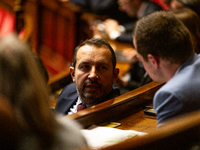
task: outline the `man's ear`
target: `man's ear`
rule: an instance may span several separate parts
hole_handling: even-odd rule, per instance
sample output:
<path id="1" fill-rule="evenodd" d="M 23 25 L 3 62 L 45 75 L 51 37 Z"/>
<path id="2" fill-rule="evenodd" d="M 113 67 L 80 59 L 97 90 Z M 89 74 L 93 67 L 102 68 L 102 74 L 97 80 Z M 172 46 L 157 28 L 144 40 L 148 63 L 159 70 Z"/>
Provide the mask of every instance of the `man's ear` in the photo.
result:
<path id="1" fill-rule="evenodd" d="M 157 69 L 159 67 L 159 63 L 160 63 L 159 57 L 155 56 L 151 54 L 149 54 L 147 55 L 149 63 L 151 63 L 154 67 L 155 68 Z"/>
<path id="2" fill-rule="evenodd" d="M 113 76 L 114 76 L 113 78 L 113 82 L 114 84 L 117 80 L 119 73 L 119 68 L 115 68 L 114 71 Z"/>
<path id="3" fill-rule="evenodd" d="M 73 82 L 75 82 L 75 71 L 74 67 L 70 67 L 69 71 L 70 69 L 70 72 Z"/>

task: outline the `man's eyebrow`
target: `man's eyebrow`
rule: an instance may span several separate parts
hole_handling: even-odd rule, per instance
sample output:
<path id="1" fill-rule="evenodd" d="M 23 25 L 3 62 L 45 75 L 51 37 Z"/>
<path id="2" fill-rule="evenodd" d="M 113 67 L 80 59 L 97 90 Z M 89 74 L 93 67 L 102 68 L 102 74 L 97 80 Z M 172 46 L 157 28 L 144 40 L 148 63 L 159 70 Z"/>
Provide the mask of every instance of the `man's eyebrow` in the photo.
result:
<path id="1" fill-rule="evenodd" d="M 78 65 L 87 64 L 91 64 L 88 62 L 82 62 Z"/>
<path id="2" fill-rule="evenodd" d="M 105 61 L 97 63 L 99 65 L 104 65 L 108 66 L 110 65 L 106 62 Z"/>
<path id="3" fill-rule="evenodd" d="M 80 67 L 84 65 L 89 65 L 89 62 L 82 62 L 78 64 L 77 63 L 77 67 Z"/>
<path id="4" fill-rule="evenodd" d="M 96 65 L 101 66 L 99 65 L 110 66 L 108 65 L 110 64 L 105 61 L 99 61 L 101 62 L 96 62 Z M 93 63 L 89 62 L 81 62 L 78 66 L 85 65 L 89 65 Z"/>

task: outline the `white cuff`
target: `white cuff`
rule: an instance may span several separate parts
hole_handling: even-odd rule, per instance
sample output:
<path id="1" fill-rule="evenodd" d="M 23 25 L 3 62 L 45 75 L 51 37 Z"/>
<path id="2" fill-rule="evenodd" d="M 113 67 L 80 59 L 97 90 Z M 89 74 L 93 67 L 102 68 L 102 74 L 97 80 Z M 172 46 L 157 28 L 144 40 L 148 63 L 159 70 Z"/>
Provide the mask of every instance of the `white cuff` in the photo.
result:
<path id="1" fill-rule="evenodd" d="M 118 29 L 121 33 L 125 32 L 125 27 L 121 25 L 120 26 L 119 24 Z"/>
<path id="2" fill-rule="evenodd" d="M 115 39 L 122 34 L 118 31 L 114 31 L 109 34 L 110 39 L 114 40 Z"/>

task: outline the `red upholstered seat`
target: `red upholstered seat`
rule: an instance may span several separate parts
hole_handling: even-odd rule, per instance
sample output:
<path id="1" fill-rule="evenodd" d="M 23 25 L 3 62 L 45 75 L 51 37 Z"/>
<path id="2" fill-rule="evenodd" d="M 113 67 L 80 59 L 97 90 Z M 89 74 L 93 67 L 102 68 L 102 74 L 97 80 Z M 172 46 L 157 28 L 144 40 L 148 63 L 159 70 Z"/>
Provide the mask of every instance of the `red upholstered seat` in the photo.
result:
<path id="1" fill-rule="evenodd" d="M 14 15 L 9 12 L 10 11 L 5 10 L 2 8 L 0 8 L 0 37 L 3 37 L 13 32 L 15 28 L 15 19 Z"/>

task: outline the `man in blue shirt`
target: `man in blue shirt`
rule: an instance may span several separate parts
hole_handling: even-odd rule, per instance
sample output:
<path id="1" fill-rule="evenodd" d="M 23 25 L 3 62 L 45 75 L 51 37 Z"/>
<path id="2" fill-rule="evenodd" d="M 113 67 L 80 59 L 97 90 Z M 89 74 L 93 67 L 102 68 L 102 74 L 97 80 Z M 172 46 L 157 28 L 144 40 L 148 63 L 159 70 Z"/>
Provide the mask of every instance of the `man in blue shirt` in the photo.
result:
<path id="1" fill-rule="evenodd" d="M 195 110 L 200 109 L 200 77 L 199 79 L 200 71 L 200 56 L 195 53 L 192 44 L 189 31 L 183 24 L 181 21 L 176 18 L 172 12 L 165 12 L 161 11 L 149 15 L 143 18 L 137 22 L 133 32 L 133 36 L 135 48 L 138 53 L 138 57 L 142 62 L 146 71 L 152 79 L 157 82 L 166 82 L 166 84 L 157 91 L 154 97 L 153 102 L 154 108 L 156 112 L 159 127 L 167 120 L 187 113 Z"/>

